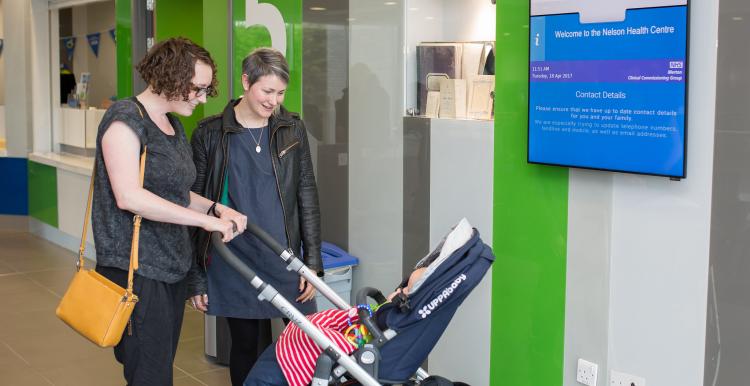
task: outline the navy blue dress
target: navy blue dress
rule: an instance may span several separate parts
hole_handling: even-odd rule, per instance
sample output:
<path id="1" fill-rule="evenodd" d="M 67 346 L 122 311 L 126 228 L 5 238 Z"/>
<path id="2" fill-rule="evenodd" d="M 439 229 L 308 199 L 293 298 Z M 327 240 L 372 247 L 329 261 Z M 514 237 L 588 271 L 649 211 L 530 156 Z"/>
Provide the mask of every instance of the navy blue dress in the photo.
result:
<path id="1" fill-rule="evenodd" d="M 288 245 L 284 224 L 284 216 L 271 159 L 269 127 L 246 129 L 229 137 L 229 156 L 227 168 L 228 194 L 228 205 L 249 217 L 248 221 L 256 224 L 283 245 Z M 260 302 L 257 297 L 258 291 L 213 251 L 207 270 L 209 302 L 208 314 L 220 316 L 249 319 L 265 319 L 283 316 L 267 301 Z M 261 279 L 270 284 L 303 313 L 308 314 L 316 311 L 315 301 L 299 303 L 294 300 L 299 296 L 299 277 L 296 273 L 287 271 L 283 260 L 258 239 L 249 232 L 245 232 L 232 240 L 228 245 L 229 249 L 242 259 Z M 256 152 L 256 140 L 260 142 L 261 152 Z"/>

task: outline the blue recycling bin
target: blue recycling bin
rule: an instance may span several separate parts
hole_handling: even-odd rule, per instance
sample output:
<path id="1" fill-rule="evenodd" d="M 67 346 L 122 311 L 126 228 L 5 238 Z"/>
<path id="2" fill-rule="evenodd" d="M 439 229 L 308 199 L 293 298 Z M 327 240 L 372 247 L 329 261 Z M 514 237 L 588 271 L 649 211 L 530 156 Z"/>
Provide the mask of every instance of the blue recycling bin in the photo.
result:
<path id="1" fill-rule="evenodd" d="M 332 289 L 348 303 L 351 304 L 352 279 L 352 271 L 355 266 L 359 264 L 359 259 L 333 244 L 324 241 L 321 246 L 321 254 L 325 275 L 323 279 Z M 318 292 L 316 296 L 318 311 L 329 309 L 336 308 L 330 301 Z"/>

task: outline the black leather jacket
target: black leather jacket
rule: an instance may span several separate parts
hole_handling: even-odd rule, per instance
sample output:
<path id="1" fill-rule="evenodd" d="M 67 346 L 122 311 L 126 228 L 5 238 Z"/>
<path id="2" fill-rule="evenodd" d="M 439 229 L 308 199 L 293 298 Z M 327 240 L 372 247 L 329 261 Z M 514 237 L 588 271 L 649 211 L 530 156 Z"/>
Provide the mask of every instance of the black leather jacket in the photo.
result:
<path id="1" fill-rule="evenodd" d="M 289 247 L 299 256 L 301 243 L 304 244 L 304 263 L 311 269 L 318 272 L 323 272 L 320 250 L 320 216 L 318 195 L 305 125 L 298 114 L 289 112 L 281 105 L 280 111 L 269 119 L 272 163 L 284 215 L 284 220 Z M 233 108 L 241 99 L 230 101 L 221 114 L 208 117 L 200 121 L 191 141 L 197 177 L 191 190 L 211 200 L 217 201 L 221 198 L 227 166 L 229 136 L 244 129 L 236 123 Z M 193 253 L 198 265 L 194 265 L 188 283 L 190 296 L 203 293 L 207 290 L 205 274 L 199 266 L 204 267 L 209 246 L 209 233 L 197 227 L 193 234 Z"/>

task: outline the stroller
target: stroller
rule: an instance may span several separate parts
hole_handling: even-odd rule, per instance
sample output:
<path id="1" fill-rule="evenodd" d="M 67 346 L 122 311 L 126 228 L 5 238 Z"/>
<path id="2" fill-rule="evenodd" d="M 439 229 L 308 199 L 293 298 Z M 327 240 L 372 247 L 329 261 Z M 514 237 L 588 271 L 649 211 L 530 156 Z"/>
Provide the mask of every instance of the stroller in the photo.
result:
<path id="1" fill-rule="evenodd" d="M 366 309 L 360 308 L 357 315 L 374 338 L 350 356 L 345 353 L 271 286 L 261 280 L 224 245 L 219 234 L 214 233 L 211 238 L 219 254 L 260 292 L 259 299 L 271 302 L 290 322 L 295 324 L 321 348 L 322 352 L 316 363 L 312 385 L 317 386 L 342 383 L 354 380 L 365 386 L 418 383 L 430 377 L 425 371 L 419 368 L 439 339 L 459 306 L 480 281 L 494 260 L 491 249 L 481 241 L 477 230 L 472 228 L 466 219 L 462 219 L 434 250 L 418 262 L 414 268 L 426 268 L 425 273 L 412 287 L 411 291 L 398 305 L 389 307 L 383 317 L 388 328 L 382 332 Z M 295 271 L 302 276 L 339 309 L 352 308 L 341 297 L 302 263 L 291 250 L 285 249 L 266 233 L 254 224 L 248 224 L 247 229 L 260 239 L 285 261 L 289 270 Z M 267 373 L 281 372 L 276 361 L 274 343 L 261 356 L 255 366 L 269 366 L 261 370 Z M 369 297 L 379 304 L 386 300 L 382 293 L 376 289 L 366 287 L 357 292 L 356 304 L 367 304 Z M 286 384 L 282 374 L 273 377 L 277 382 L 261 381 L 250 382 L 256 371 L 254 367 L 245 384 Z"/>

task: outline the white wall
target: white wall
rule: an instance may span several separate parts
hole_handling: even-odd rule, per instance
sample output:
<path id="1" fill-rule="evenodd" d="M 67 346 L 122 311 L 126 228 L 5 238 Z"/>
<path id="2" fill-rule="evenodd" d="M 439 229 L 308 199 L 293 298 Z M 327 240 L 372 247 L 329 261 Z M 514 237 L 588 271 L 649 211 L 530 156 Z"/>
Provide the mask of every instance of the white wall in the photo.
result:
<path id="1" fill-rule="evenodd" d="M 392 5 L 366 0 L 350 0 L 350 18 L 349 83 L 349 251 L 361 259 L 361 264 L 354 272 L 353 289 L 366 285 L 386 290 L 397 285 L 402 272 L 403 215 L 403 134 L 402 129 L 403 103 L 403 51 L 399 48 L 403 46 L 404 37 L 403 24 L 403 2 Z"/>
<path id="2" fill-rule="evenodd" d="M 0 155 L 5 155 L 5 136 L 6 138 L 5 119 L 5 64 L 4 55 L 0 54 Z M 4 25 L 3 1 L 0 0 L 0 39 L 5 38 Z"/>
<path id="3" fill-rule="evenodd" d="M 50 151 L 52 146 L 51 111 L 52 96 L 50 78 L 50 28 L 48 2 L 44 0 L 30 0 L 30 14 L 31 18 L 30 27 L 30 44 L 26 50 L 30 54 L 29 77 L 26 84 L 31 86 L 31 93 L 32 103 L 31 107 L 32 115 L 31 121 L 32 127 L 30 131 L 33 146 L 29 147 L 35 151 Z"/>
<path id="4" fill-rule="evenodd" d="M 609 372 L 613 370 L 643 377 L 648 385 L 703 385 L 703 380 L 713 152 L 716 78 L 716 50 L 718 19 L 718 0 L 691 2 L 690 67 L 688 122 L 689 128 L 687 178 L 678 182 L 658 177 L 571 170 L 570 176 L 568 259 L 564 385 L 577 385 L 574 374 L 577 359 L 581 357 L 600 362 L 598 386 L 608 385 Z M 588 298 L 570 298 L 572 293 Z"/>
<path id="5" fill-rule="evenodd" d="M 576 369 L 578 357 L 598 364 L 600 373 L 599 385 L 605 385 L 608 359 L 610 278 L 610 250 L 611 246 L 613 173 L 571 169 L 569 178 L 568 207 L 568 231 L 567 248 L 565 334 L 564 341 L 564 385 L 576 385 Z"/>
<path id="6" fill-rule="evenodd" d="M 401 0 L 392 5 L 368 0 L 350 0 L 349 95 L 349 251 L 362 259 L 362 265 L 355 271 L 353 288 L 358 288 L 364 284 L 382 289 L 393 288 L 402 272 L 403 208 L 403 141 L 402 118 L 405 112 L 405 97 L 416 99 L 416 84 L 406 87 L 405 79 L 407 68 L 416 71 L 413 63 L 414 47 L 422 40 L 464 40 L 483 39 L 489 35 L 475 36 L 473 30 L 456 28 L 444 36 L 437 36 L 454 22 L 466 23 L 467 18 L 482 19 L 481 12 L 496 13 L 489 1 L 473 0 L 461 3 L 463 11 L 456 11 L 451 0 Z M 416 20 L 437 14 L 435 23 L 420 24 Z M 448 19 L 439 16 L 445 9 L 457 13 Z M 494 22 L 488 28 L 494 33 Z"/>
<path id="7" fill-rule="evenodd" d="M 429 243 L 432 250 L 463 216 L 479 231 L 483 241 L 492 246 L 492 233 L 493 167 L 494 125 L 493 121 L 431 119 L 430 146 Z M 472 292 L 461 306 L 428 358 L 428 372 L 445 377 L 453 381 L 461 381 L 473 386 L 489 386 L 491 317 L 492 279 L 490 269 L 481 282 Z"/>
<path id="8" fill-rule="evenodd" d="M 5 85 L 4 87 L 5 79 L 5 62 L 4 55 L 0 54 L 0 105 L 4 105 L 5 101 Z M 0 39 L 4 39 L 5 35 L 4 27 L 4 23 L 3 0 L 0 0 Z M 4 121 L 0 123 L 0 138 L 5 138 L 4 125 Z"/>
<path id="9" fill-rule="evenodd" d="M 747 384 L 747 366 L 750 355 L 750 335 L 747 328 L 750 323 L 750 303 L 748 295 L 750 291 L 750 260 L 747 255 L 750 250 L 750 164 L 750 110 L 747 105 L 750 100 L 750 74 L 746 71 L 750 66 L 750 47 L 747 43 L 747 38 L 750 34 L 750 3 L 746 0 L 721 0 L 719 14 L 720 19 L 717 70 L 716 129 L 712 207 L 711 241 L 706 348 L 706 366 L 704 378 L 706 386 L 727 386 Z"/>
<path id="10" fill-rule="evenodd" d="M 430 248 L 434 247 L 448 229 L 464 216 L 480 231 L 486 243 L 491 243 L 492 169 L 492 121 L 479 122 L 432 119 L 430 152 L 431 156 L 430 201 Z M 495 7 L 489 0 L 407 0 L 405 6 L 405 89 L 404 112 L 407 107 L 416 107 L 417 80 L 416 71 L 416 45 L 426 41 L 495 41 Z M 472 293 L 453 320 L 429 357 L 428 366 L 431 372 L 478 386 L 489 385 L 489 350 L 491 295 L 491 276 L 488 272 L 484 280 Z M 470 176 L 477 177 L 486 174 L 486 184 L 464 181 L 451 173 L 461 169 L 467 164 L 475 165 Z M 465 156 L 471 147 L 475 149 L 474 155 Z M 458 197 L 462 197 L 463 204 L 454 204 Z M 471 186 L 472 192 L 468 193 L 462 187 Z M 457 150 L 450 155 L 447 149 Z M 462 176 L 469 180 L 478 181 L 467 176 Z"/>
<path id="11" fill-rule="evenodd" d="M 496 30 L 496 8 L 489 0 L 465 0 L 461 1 L 449 0 L 442 0 L 443 6 L 443 13 L 442 28 L 445 39 L 460 41 L 494 41 Z"/>
<path id="12" fill-rule="evenodd" d="M 71 237 L 75 237 L 80 238 L 84 219 L 83 213 L 86 213 L 87 197 L 89 188 L 90 176 L 85 174 L 69 171 L 58 167 L 57 172 L 57 199 L 59 203 L 66 203 L 63 205 L 58 205 L 58 218 L 59 220 L 58 229 Z M 94 245 L 92 226 L 90 221 L 87 228 L 88 243 Z"/>
<path id="13" fill-rule="evenodd" d="M 406 61 L 405 66 L 406 75 L 405 92 L 405 108 L 417 107 L 416 100 L 417 91 L 416 46 L 424 41 L 436 41 L 455 40 L 450 38 L 446 38 L 444 34 L 444 26 L 442 22 L 444 9 L 444 1 L 440 0 L 408 0 L 405 13 L 406 17 L 406 26 L 405 46 L 404 48 Z"/>
<path id="14" fill-rule="evenodd" d="M 3 1 L 3 23 L 5 30 L 14 32 L 5 36 L 3 55 L 5 62 L 5 76 L 4 93 L 7 97 L 5 102 L 6 110 L 6 137 L 7 155 L 13 157 L 26 157 L 28 151 L 31 146 L 31 91 L 29 87 L 31 83 L 30 72 L 30 53 L 28 48 L 31 41 L 29 29 L 30 21 L 30 0 Z"/>
<path id="15" fill-rule="evenodd" d="M 495 6 L 488 0 L 406 0 L 405 12 L 406 22 L 405 52 L 406 58 L 406 94 L 405 107 L 416 107 L 416 47 L 419 43 L 427 41 L 453 41 L 457 42 L 476 41 L 494 41 L 496 26 L 495 22 L 496 14 Z"/>

